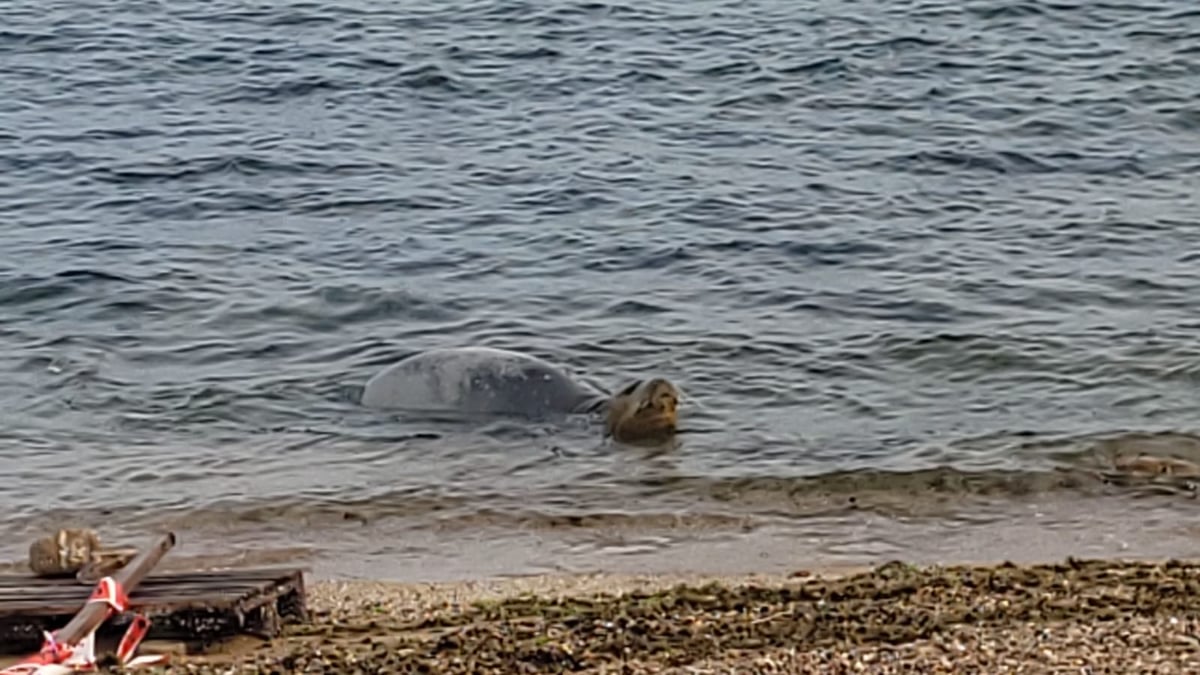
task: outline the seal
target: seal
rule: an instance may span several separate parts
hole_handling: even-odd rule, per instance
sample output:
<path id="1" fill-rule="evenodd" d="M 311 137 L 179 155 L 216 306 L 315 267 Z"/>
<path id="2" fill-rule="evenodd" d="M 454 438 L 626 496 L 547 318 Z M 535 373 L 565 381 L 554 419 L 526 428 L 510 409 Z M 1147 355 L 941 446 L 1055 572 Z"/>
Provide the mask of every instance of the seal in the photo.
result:
<path id="1" fill-rule="evenodd" d="M 435 348 L 409 356 L 384 369 L 365 383 L 360 400 L 363 406 L 375 408 L 541 417 L 550 414 L 603 414 L 606 421 L 606 435 L 623 442 L 664 440 L 676 432 L 679 390 L 665 378 L 635 381 L 612 395 L 575 379 L 562 369 L 537 357 L 512 351 L 485 347 Z"/>

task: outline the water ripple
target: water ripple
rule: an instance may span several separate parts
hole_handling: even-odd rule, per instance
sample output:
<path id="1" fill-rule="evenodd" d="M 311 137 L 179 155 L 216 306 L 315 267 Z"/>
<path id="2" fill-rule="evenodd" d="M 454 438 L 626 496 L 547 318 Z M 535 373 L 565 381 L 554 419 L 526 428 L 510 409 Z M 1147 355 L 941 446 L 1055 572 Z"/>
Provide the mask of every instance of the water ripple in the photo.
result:
<path id="1" fill-rule="evenodd" d="M 678 522 L 737 528 L 758 518 L 794 524 L 854 507 L 898 515 L 915 495 L 1108 494 L 1119 487 L 1074 477 L 1099 435 L 1171 432 L 1186 456 L 1197 381 L 1197 168 L 1197 13 L 1184 3 L 901 2 L 866 20 L 859 6 L 840 0 L 804 10 L 785 2 L 511 3 L 475 0 L 382 7 L 351 3 L 44 3 L 16 0 L 0 30 L 3 128 L 0 137 L 0 363 L 0 464 L 19 480 L 0 490 L 14 532 L 53 517 L 105 512 L 130 527 L 176 518 L 197 528 L 306 522 L 339 531 L 346 513 L 422 528 L 658 527 Z M 655 372 L 676 379 L 685 391 L 687 427 L 679 446 L 646 455 L 605 444 L 590 420 L 484 425 L 377 414 L 354 405 L 361 384 L 382 366 L 420 349 L 468 343 L 519 349 L 547 357 L 604 388 Z M 55 498 L 66 472 L 101 482 L 72 503 Z"/>

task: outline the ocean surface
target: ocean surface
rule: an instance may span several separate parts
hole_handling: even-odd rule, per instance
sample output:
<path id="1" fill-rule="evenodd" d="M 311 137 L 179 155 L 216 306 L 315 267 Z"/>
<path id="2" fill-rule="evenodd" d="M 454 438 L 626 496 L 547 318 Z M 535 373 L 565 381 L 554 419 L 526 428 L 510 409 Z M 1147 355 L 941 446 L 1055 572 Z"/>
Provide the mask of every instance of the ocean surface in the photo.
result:
<path id="1" fill-rule="evenodd" d="M 604 2 L 197 2 L 11 0 L 0 15 L 0 558 L 21 560 L 31 538 L 61 524 L 96 526 L 108 541 L 137 542 L 167 527 L 180 535 L 179 554 L 238 561 L 299 560 L 326 575 L 422 579 L 563 570 L 772 567 L 945 558 L 1200 554 L 1190 480 L 1120 480 L 1106 474 L 1114 456 L 1148 450 L 1200 462 L 1200 15 L 1193 2 L 735 0 Z M 686 392 L 677 442 L 657 449 L 605 442 L 594 418 L 451 420 L 368 410 L 356 403 L 363 383 L 386 365 L 422 349 L 471 344 L 532 352 L 608 389 L 653 373 L 671 378 Z"/>

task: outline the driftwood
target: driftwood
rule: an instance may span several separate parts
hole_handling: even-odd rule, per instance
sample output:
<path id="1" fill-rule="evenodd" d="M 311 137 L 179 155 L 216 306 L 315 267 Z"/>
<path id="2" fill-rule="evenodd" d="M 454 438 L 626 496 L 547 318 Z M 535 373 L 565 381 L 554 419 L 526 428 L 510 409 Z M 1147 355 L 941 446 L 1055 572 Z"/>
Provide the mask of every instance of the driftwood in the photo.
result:
<path id="1" fill-rule="evenodd" d="M 168 551 L 176 544 L 176 538 L 173 532 L 159 536 L 150 548 L 140 553 L 111 577 L 119 590 L 126 594 L 139 584 Z M 57 633 L 57 642 L 74 645 L 97 630 L 115 609 L 106 603 L 89 601 L 67 625 Z"/>
<path id="2" fill-rule="evenodd" d="M 73 575 L 81 582 L 91 584 L 112 573 L 129 562 L 140 551 L 134 546 L 107 546 L 102 544 L 98 532 L 89 528 L 64 528 L 34 541 L 29 548 L 29 566 L 36 576 L 51 578 Z"/>

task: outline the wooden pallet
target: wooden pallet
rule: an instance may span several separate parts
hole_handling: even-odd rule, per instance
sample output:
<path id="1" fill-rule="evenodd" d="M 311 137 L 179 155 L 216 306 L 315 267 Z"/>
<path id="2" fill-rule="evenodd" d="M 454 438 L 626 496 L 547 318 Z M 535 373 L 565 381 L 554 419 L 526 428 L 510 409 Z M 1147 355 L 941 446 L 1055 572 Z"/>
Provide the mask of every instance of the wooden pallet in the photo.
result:
<path id="1" fill-rule="evenodd" d="M 246 633 L 270 637 L 277 635 L 285 623 L 308 621 L 303 570 L 272 568 L 252 568 L 220 571 L 151 573 L 130 594 L 130 610 L 145 614 L 152 621 L 148 639 L 171 639 L 202 647 L 235 634 Z M 25 654 L 40 648 L 43 630 L 53 630 L 64 626 L 83 605 L 95 587 L 69 579 L 43 579 L 25 575 L 0 575 L 0 654 Z M 96 636 L 123 632 L 130 618 L 126 615 L 108 620 Z"/>

